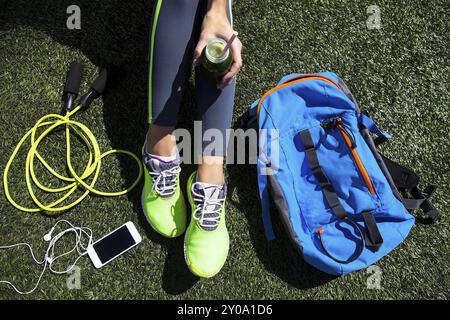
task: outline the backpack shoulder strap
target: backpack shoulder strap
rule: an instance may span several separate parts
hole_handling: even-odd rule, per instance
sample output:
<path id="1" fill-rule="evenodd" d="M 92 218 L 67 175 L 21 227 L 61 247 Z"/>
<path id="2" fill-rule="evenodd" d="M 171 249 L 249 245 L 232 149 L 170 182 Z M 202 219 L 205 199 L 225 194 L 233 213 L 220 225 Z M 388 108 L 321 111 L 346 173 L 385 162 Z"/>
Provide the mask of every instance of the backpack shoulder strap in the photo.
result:
<path id="1" fill-rule="evenodd" d="M 436 222 L 439 216 L 438 210 L 431 204 L 430 199 L 437 187 L 434 185 L 428 185 L 423 191 L 418 187 L 419 181 L 418 175 L 412 170 L 393 161 L 380 153 L 381 156 L 397 188 L 403 196 L 402 201 L 407 210 L 411 212 L 420 208 L 424 213 L 432 222 Z"/>
<path id="2" fill-rule="evenodd" d="M 373 141 L 373 147 L 370 146 L 374 154 L 381 158 L 382 165 L 385 166 L 396 189 L 396 193 L 406 208 L 410 213 L 420 208 L 429 219 L 434 223 L 438 219 L 439 213 L 435 207 L 428 201 L 436 189 L 436 185 L 428 185 L 423 191 L 418 187 L 419 181 L 418 175 L 412 170 L 393 161 L 380 153 L 375 147 L 379 145 L 391 138 L 390 134 L 381 131 L 376 124 L 370 117 L 366 111 L 360 113 L 358 119 L 361 126 L 377 136 Z M 391 187 L 394 188 L 394 187 L 391 182 Z"/>

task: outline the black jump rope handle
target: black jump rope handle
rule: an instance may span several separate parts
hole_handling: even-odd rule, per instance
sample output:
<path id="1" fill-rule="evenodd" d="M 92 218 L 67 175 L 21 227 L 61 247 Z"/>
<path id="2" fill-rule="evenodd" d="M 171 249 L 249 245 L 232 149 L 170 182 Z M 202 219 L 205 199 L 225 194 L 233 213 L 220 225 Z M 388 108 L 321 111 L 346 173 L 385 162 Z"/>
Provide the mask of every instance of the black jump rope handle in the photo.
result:
<path id="1" fill-rule="evenodd" d="M 91 86 L 88 92 L 80 98 L 80 103 L 82 107 L 83 108 L 87 108 L 92 102 L 94 100 L 101 96 L 105 89 L 107 80 L 107 70 L 103 68 L 100 74 L 94 81 L 91 85 Z"/>
<path id="2" fill-rule="evenodd" d="M 66 78 L 63 94 L 64 108 L 69 111 L 73 109 L 76 105 L 80 105 L 84 108 L 86 108 L 97 98 L 101 96 L 105 89 L 107 80 L 107 70 L 103 69 L 98 77 L 94 81 L 91 85 L 89 91 L 80 98 L 79 104 L 76 104 L 75 101 L 79 93 L 83 69 L 83 65 L 75 60 L 71 64 L 68 72 Z"/>
<path id="3" fill-rule="evenodd" d="M 75 105 L 74 101 L 77 97 L 79 92 L 82 76 L 83 69 L 83 65 L 77 61 L 71 62 L 70 68 L 67 74 L 62 98 L 64 102 L 64 108 L 67 110 L 72 110 Z"/>

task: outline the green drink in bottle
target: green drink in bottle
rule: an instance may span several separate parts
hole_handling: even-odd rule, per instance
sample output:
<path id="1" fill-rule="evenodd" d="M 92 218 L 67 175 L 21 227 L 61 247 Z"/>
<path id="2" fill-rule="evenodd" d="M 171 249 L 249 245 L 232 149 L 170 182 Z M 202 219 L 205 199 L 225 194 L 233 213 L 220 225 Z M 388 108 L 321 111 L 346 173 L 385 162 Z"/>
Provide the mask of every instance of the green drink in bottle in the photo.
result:
<path id="1" fill-rule="evenodd" d="M 234 38 L 229 40 L 229 44 L 222 38 L 217 38 L 210 40 L 203 50 L 200 59 L 200 71 L 203 77 L 207 79 L 212 84 L 216 85 L 229 70 L 233 60 L 232 51 L 228 48 Z"/>

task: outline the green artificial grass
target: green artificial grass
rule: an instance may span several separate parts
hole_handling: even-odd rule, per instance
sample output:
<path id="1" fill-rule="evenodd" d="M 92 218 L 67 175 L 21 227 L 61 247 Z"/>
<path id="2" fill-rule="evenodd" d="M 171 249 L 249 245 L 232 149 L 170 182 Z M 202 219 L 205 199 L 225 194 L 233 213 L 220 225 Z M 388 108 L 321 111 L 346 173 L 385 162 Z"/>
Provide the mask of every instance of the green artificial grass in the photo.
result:
<path id="1" fill-rule="evenodd" d="M 244 66 L 238 78 L 234 115 L 235 122 L 254 100 L 286 74 L 296 72 L 334 71 L 347 81 L 362 107 L 369 112 L 381 127 L 396 137 L 382 147 L 383 153 L 418 171 L 424 185 L 435 182 L 439 187 L 432 200 L 441 213 L 441 220 L 435 225 L 416 224 L 404 244 L 377 263 L 382 272 L 380 290 L 367 289 L 369 273 L 365 270 L 337 278 L 326 275 L 307 265 L 292 249 L 278 222 L 276 226 L 277 240 L 269 243 L 265 239 L 261 220 L 254 165 L 230 165 L 227 169 L 229 192 L 227 218 L 231 241 L 229 258 L 221 273 L 212 279 L 200 280 L 190 274 L 184 263 L 182 238 L 171 240 L 162 238 L 149 228 L 140 209 L 140 186 L 127 196 L 112 198 L 90 196 L 78 206 L 61 216 L 76 224 L 91 227 L 97 238 L 128 220 L 134 221 L 144 238 L 140 245 L 101 270 L 94 269 L 88 258 L 81 259 L 81 290 L 68 290 L 65 277 L 46 273 L 37 292 L 24 298 L 0 285 L 0 299 L 131 299 L 214 299 L 218 298 L 349 299 L 413 299 L 450 297 L 449 238 L 449 120 L 448 7 L 446 1 L 408 0 L 395 1 L 380 0 L 375 2 L 381 9 L 381 29 L 370 30 L 366 27 L 367 9 L 374 1 L 311 1 L 255 0 L 236 2 L 234 8 L 235 27 L 244 45 Z M 73 1 L 48 1 L 0 0 L 0 170 L 2 170 L 20 137 L 43 115 L 61 111 L 60 95 L 69 63 L 76 58 L 87 65 L 83 86 L 85 90 L 102 66 L 109 66 L 110 76 L 107 93 L 87 111 L 78 113 L 75 117 L 94 131 L 103 152 L 112 148 L 124 148 L 139 153 L 145 136 L 147 113 L 147 49 L 153 1 L 121 0 L 94 1 L 76 0 L 82 11 L 82 29 L 70 31 L 66 27 L 66 9 Z M 58 218 L 20 212 L 9 205 L 2 191 L 0 199 L 0 244 L 30 242 L 40 255 L 45 247 L 42 237 Z M 0 279 L 10 279 L 23 289 L 32 287 L 40 271 L 32 262 L 24 248 L 0 252 Z M 118 189 L 132 182 L 135 174 L 134 163 L 123 157 L 111 157 L 106 160 L 98 187 L 109 190 Z M 64 169 L 61 136 L 55 135 L 43 146 L 44 154 L 57 167 Z M 14 166 L 11 178 L 15 198 L 30 204 L 25 187 L 23 161 Z M 193 97 L 187 92 L 179 126 L 191 128 Z M 194 165 L 184 166 L 182 180 L 184 184 Z M 80 144 L 73 151 L 83 159 L 84 147 Z"/>

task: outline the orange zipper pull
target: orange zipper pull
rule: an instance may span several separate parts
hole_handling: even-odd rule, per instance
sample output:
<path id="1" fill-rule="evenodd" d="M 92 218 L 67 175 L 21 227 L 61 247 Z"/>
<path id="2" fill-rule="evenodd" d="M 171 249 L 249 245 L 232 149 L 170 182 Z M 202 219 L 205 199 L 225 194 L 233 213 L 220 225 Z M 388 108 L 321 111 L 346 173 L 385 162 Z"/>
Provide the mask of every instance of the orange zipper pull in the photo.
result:
<path id="1" fill-rule="evenodd" d="M 341 117 L 339 117 L 335 120 L 337 121 L 337 125 L 343 136 L 346 143 L 350 149 L 355 149 L 356 147 L 356 143 L 355 138 L 353 133 L 343 122 Z"/>

